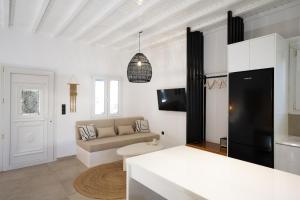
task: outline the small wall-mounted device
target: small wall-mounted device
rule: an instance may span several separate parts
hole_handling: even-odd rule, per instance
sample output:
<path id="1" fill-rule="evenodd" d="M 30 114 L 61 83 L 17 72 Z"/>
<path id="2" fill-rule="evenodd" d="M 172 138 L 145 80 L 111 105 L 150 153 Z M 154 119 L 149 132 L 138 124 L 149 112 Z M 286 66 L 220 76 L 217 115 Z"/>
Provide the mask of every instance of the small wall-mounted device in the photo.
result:
<path id="1" fill-rule="evenodd" d="M 161 135 L 164 135 L 165 134 L 164 131 L 161 131 Z"/>
<path id="2" fill-rule="evenodd" d="M 65 115 L 66 113 L 66 104 L 62 104 L 62 115 Z"/>

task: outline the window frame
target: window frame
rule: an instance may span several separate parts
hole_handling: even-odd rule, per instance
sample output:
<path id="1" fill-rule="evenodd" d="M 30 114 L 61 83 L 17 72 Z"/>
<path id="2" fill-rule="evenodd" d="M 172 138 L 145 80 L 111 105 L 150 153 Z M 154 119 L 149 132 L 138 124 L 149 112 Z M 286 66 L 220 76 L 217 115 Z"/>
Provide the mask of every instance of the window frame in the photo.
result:
<path id="1" fill-rule="evenodd" d="M 122 92 L 122 80 L 120 77 L 106 76 L 94 76 L 92 77 L 92 81 L 91 104 L 91 115 L 93 119 L 97 119 L 113 117 L 118 117 L 122 115 L 122 109 L 121 102 L 122 96 L 121 98 Z M 104 81 L 104 113 L 102 114 L 95 114 L 95 82 L 97 81 Z M 110 114 L 110 81 L 118 81 L 118 113 L 114 114 Z"/>

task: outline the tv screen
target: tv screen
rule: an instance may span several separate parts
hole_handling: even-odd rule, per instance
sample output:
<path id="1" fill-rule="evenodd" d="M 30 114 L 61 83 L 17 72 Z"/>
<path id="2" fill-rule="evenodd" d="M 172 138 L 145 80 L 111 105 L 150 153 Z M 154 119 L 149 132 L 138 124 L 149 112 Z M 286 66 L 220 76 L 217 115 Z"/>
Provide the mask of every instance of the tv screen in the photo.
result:
<path id="1" fill-rule="evenodd" d="M 175 89 L 165 89 L 157 90 L 157 93 L 159 110 L 176 111 L 186 111 L 186 97 L 185 88 L 177 88 Z"/>

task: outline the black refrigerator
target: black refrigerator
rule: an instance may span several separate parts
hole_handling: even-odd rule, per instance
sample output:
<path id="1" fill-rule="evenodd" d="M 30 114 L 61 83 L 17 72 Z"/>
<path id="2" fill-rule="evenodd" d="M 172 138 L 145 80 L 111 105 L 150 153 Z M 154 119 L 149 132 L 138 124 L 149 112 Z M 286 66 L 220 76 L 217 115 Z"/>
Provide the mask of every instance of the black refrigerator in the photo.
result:
<path id="1" fill-rule="evenodd" d="M 229 76 L 229 122 L 228 145 L 228 156 L 238 159 L 273 168 L 274 166 L 274 122 L 273 118 L 274 114 L 274 68 L 267 68 L 269 69 L 264 69 L 230 73 Z"/>

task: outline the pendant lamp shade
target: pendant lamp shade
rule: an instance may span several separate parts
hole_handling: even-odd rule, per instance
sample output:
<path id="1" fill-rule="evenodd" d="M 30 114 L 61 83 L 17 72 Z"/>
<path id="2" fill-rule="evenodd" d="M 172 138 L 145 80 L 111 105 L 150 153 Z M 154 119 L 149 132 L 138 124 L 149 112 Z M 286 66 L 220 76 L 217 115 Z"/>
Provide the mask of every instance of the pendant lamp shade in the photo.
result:
<path id="1" fill-rule="evenodd" d="M 140 32 L 139 35 L 139 53 L 136 53 L 130 61 L 128 65 L 127 71 L 127 75 L 129 82 L 139 83 L 143 83 L 150 82 L 150 81 L 152 77 L 152 68 L 150 63 L 146 56 L 142 53 L 140 51 L 140 34 L 143 32 Z"/>

